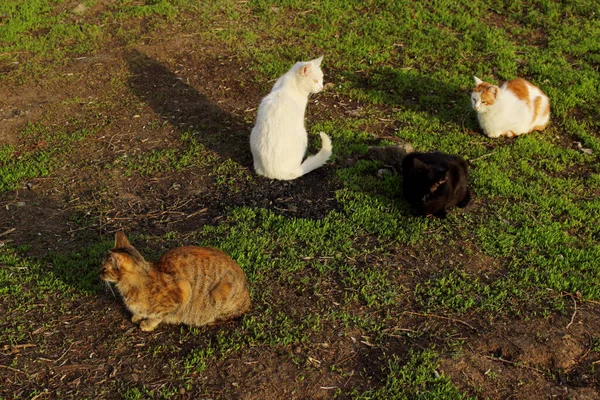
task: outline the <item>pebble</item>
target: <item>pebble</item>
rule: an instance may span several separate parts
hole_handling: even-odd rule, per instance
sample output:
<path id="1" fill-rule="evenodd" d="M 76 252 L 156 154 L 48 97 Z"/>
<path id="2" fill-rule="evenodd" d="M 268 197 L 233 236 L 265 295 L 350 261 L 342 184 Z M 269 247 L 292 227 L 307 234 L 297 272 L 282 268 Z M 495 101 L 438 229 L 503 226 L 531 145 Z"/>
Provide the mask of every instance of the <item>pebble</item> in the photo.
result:
<path id="1" fill-rule="evenodd" d="M 392 174 L 391 170 L 384 168 L 378 170 L 377 175 L 378 177 L 382 178 L 387 175 L 391 175 Z"/>

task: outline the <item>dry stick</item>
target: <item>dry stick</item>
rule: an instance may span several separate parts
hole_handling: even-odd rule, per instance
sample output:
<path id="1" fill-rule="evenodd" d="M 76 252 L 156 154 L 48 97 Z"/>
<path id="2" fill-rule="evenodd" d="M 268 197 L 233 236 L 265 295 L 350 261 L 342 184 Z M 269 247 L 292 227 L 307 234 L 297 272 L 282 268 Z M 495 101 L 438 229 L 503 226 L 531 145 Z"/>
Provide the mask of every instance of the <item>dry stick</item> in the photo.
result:
<path id="1" fill-rule="evenodd" d="M 15 228 L 11 228 L 9 229 L 4 232 L 0 233 L 0 237 L 7 235 L 15 231 L 17 229 Z"/>
<path id="2" fill-rule="evenodd" d="M 569 323 L 566 327 L 565 330 L 569 329 L 569 327 L 573 324 L 574 320 L 575 317 L 578 309 L 577 308 L 577 304 L 575 298 L 572 297 L 572 299 L 574 302 L 574 311 L 572 315 L 571 319 Z"/>
<path id="3" fill-rule="evenodd" d="M 473 158 L 475 159 L 470 159 L 469 162 L 473 162 L 481 159 L 486 158 L 496 153 L 496 151 L 492 151 L 494 152 L 487 153 L 479 157 Z"/>
<path id="4" fill-rule="evenodd" d="M 0 364 L 1 369 L 2 368 L 5 368 L 12 371 L 23 374 L 29 377 L 29 374 L 26 373 L 20 370 L 7 366 Z"/>
<path id="5" fill-rule="evenodd" d="M 404 311 L 403 314 L 407 314 L 425 317 L 430 317 L 442 319 L 451 321 L 459 323 L 468 327 L 476 332 L 477 332 L 477 329 L 472 326 L 464 321 L 447 317 L 433 314 L 424 314 L 413 312 L 408 311 Z"/>
<path id="6" fill-rule="evenodd" d="M 4 345 L 2 349 L 4 351 L 14 349 L 23 349 L 33 347 L 38 347 L 36 346 L 38 345 L 29 343 L 30 344 L 26 344 L 8 345 Z"/>
<path id="7" fill-rule="evenodd" d="M 583 360 L 584 360 L 591 350 L 593 345 L 592 342 L 592 338 L 588 333 L 588 337 L 589 343 L 588 348 L 587 348 L 585 353 L 580 357 L 579 358 L 576 364 L 578 364 Z"/>
<path id="8" fill-rule="evenodd" d="M 546 374 L 545 372 L 539 369 L 525 365 L 519 364 L 518 363 L 507 360 L 500 358 L 488 356 L 484 356 L 484 357 L 494 361 L 498 361 L 510 364 L 510 365 L 514 365 L 521 368 L 526 368 L 544 375 Z"/>

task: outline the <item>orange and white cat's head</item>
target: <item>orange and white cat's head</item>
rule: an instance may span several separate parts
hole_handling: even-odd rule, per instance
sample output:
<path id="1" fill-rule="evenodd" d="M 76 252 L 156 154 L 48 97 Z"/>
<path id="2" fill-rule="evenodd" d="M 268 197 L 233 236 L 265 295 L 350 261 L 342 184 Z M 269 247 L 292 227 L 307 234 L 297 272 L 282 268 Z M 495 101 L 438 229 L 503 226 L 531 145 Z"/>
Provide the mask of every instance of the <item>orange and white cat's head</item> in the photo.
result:
<path id="1" fill-rule="evenodd" d="M 296 74 L 297 84 L 303 90 L 309 93 L 318 93 L 324 88 L 323 79 L 324 75 L 320 67 L 324 56 L 322 56 L 316 59 L 304 62 L 297 63 L 294 69 Z"/>
<path id="2" fill-rule="evenodd" d="M 113 249 L 109 251 L 104 260 L 101 269 L 100 276 L 102 280 L 109 282 L 119 282 L 126 276 L 134 276 L 145 269 L 147 263 L 137 250 L 132 246 L 123 232 L 120 231 L 115 234 L 115 244 Z"/>
<path id="3" fill-rule="evenodd" d="M 498 86 L 493 85 L 489 83 L 483 81 L 477 77 L 474 77 L 476 85 L 471 95 L 471 100 L 472 106 L 474 110 L 480 113 L 485 112 L 496 102 L 499 91 Z"/>

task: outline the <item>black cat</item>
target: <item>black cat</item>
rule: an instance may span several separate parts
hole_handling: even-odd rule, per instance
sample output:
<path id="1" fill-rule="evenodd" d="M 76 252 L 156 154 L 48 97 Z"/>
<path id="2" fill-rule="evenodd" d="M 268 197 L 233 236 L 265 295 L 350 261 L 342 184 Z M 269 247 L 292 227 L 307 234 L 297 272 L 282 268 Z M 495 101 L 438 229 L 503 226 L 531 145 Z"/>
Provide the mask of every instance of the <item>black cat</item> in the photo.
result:
<path id="1" fill-rule="evenodd" d="M 454 206 L 464 207 L 469 203 L 471 195 L 467 185 L 468 171 L 467 163 L 462 158 L 438 152 L 424 153 L 414 152 L 407 155 L 402 162 L 403 184 L 403 196 L 416 210 L 419 214 L 436 216 L 441 218 L 445 217 L 448 209 Z"/>

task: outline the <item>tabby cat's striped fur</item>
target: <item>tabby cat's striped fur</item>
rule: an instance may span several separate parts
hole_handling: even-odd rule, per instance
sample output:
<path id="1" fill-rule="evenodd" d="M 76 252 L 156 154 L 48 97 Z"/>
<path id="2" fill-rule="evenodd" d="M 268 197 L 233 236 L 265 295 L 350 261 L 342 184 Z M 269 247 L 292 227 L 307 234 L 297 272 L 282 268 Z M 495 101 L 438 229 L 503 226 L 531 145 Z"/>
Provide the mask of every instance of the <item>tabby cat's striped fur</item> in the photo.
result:
<path id="1" fill-rule="evenodd" d="M 199 326 L 240 316 L 250 308 L 250 299 L 246 276 L 236 262 L 220 250 L 193 246 L 180 247 L 166 252 L 157 262 L 147 262 L 131 244 L 122 232 L 116 232 L 115 247 L 107 255 L 100 275 L 103 280 L 114 283 L 121 294 L 127 307 L 132 313 L 132 323 L 139 323 L 142 331 L 152 331 L 160 322 Z"/>

